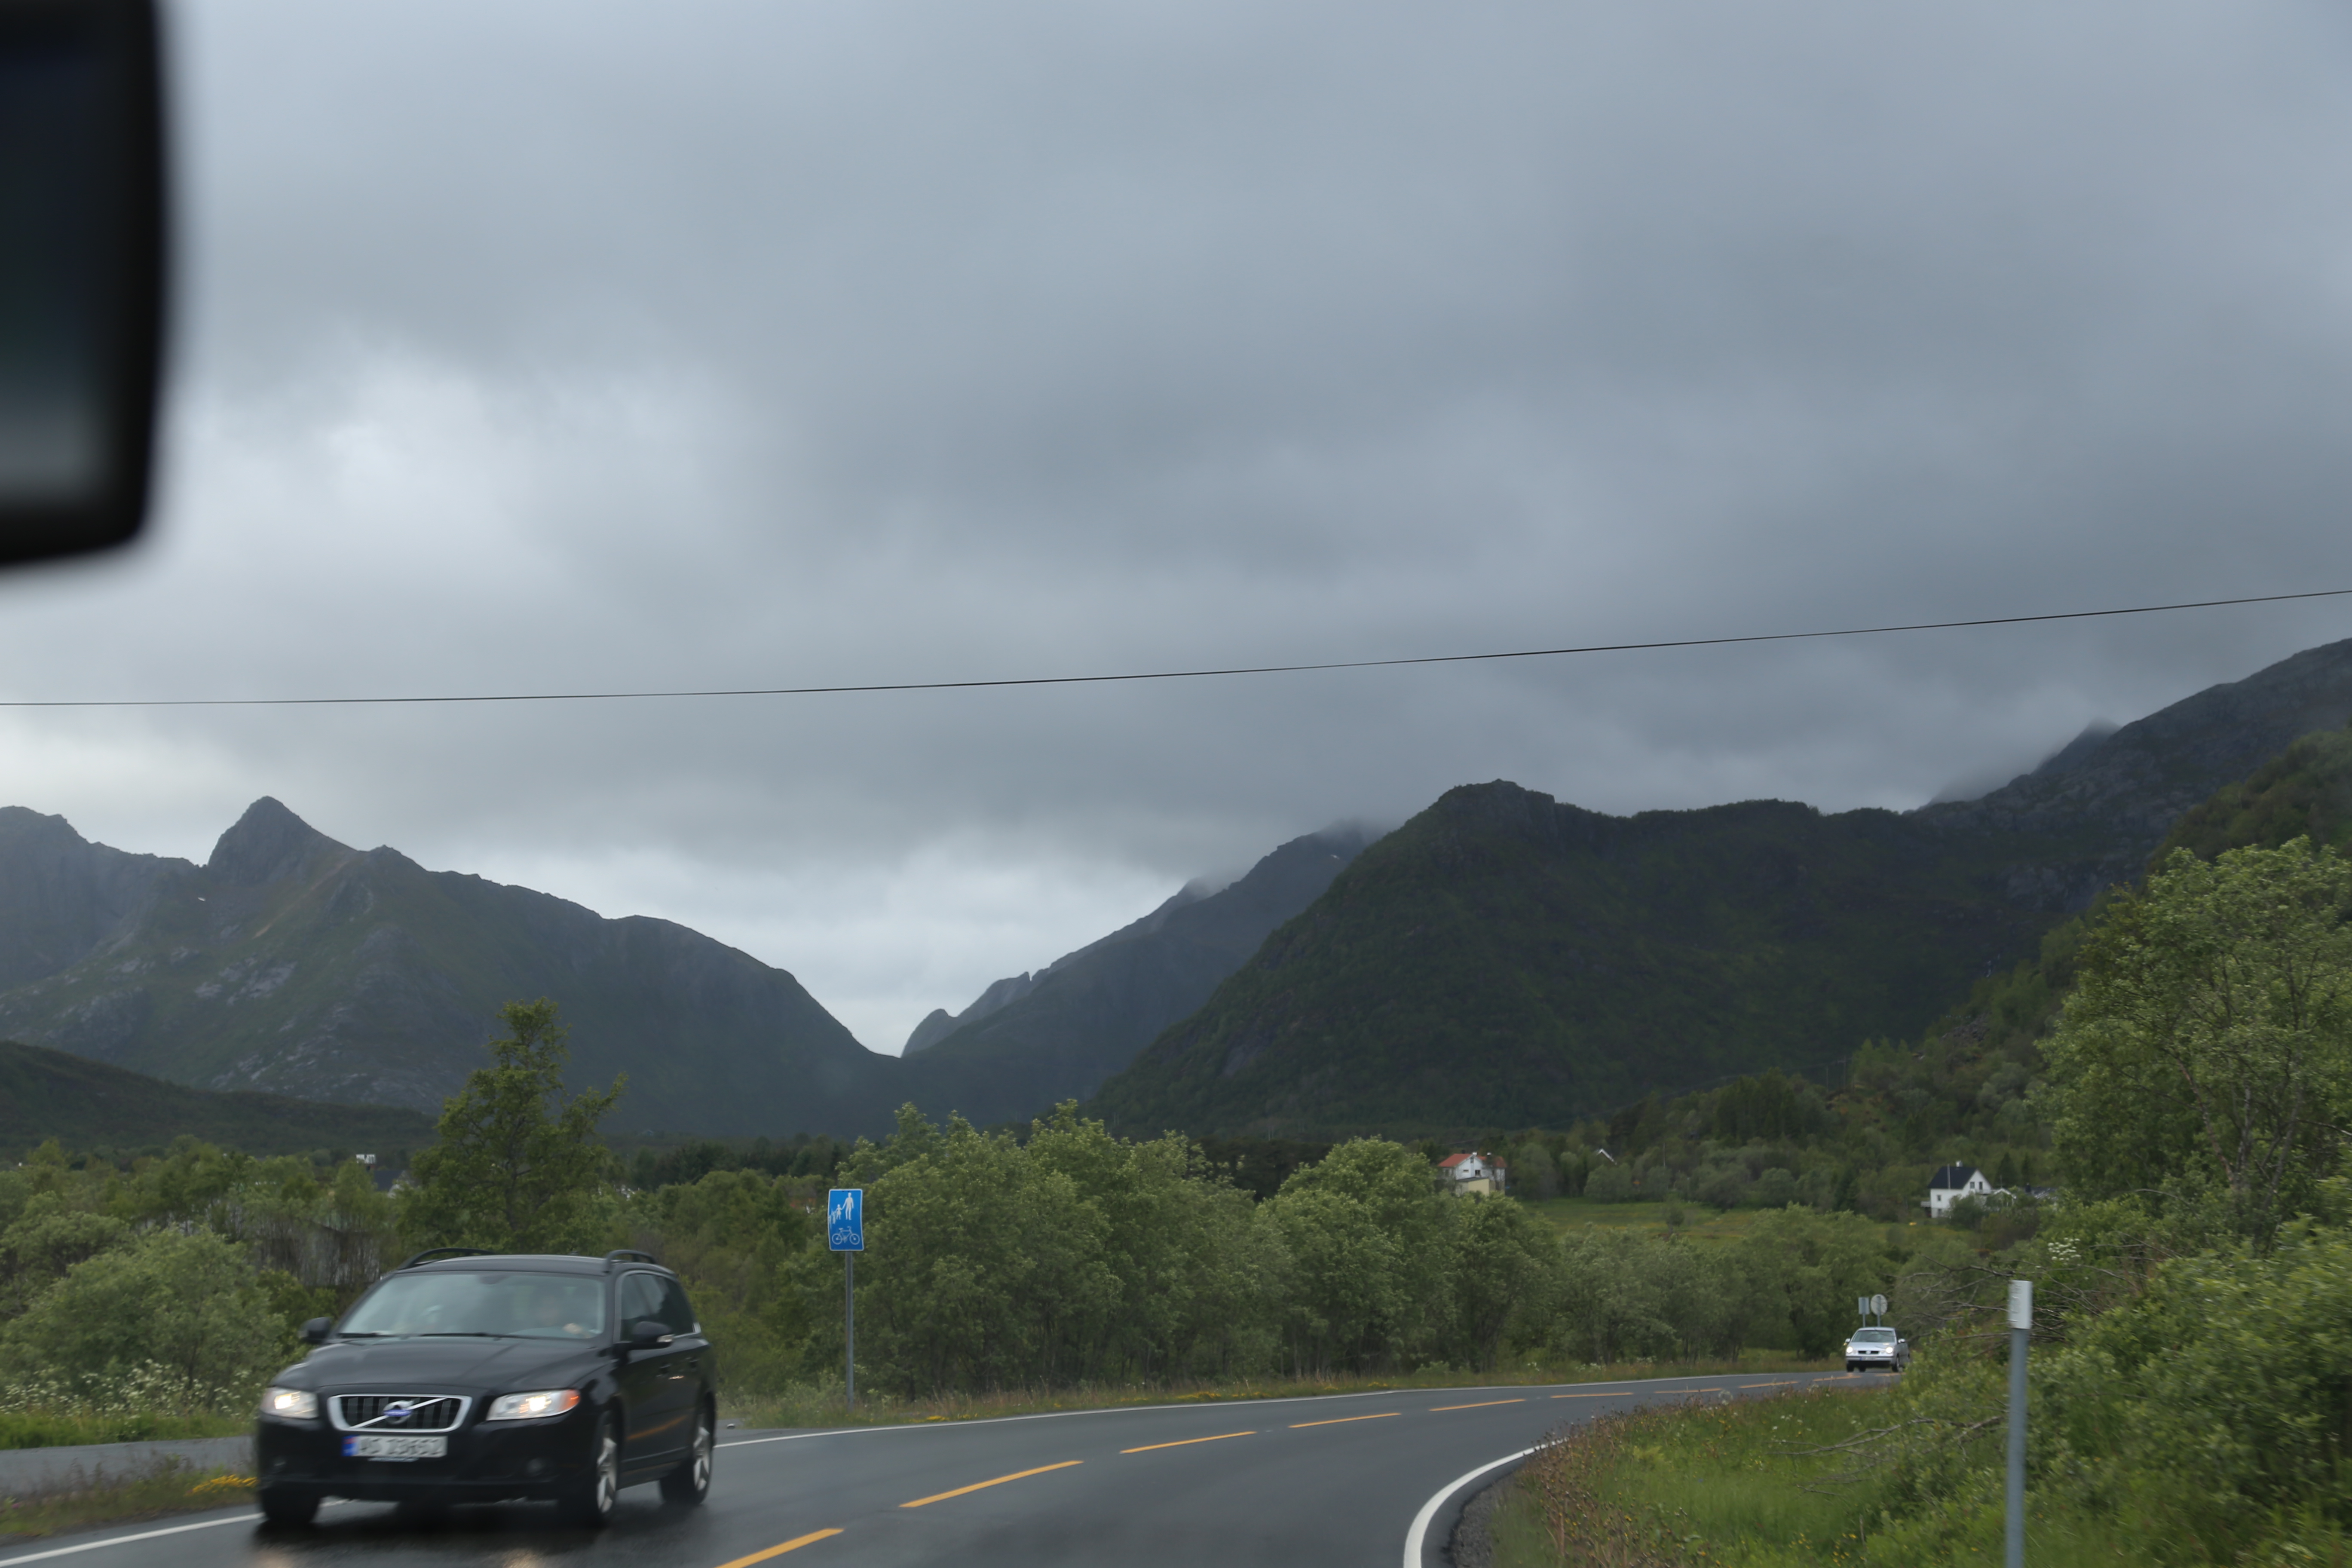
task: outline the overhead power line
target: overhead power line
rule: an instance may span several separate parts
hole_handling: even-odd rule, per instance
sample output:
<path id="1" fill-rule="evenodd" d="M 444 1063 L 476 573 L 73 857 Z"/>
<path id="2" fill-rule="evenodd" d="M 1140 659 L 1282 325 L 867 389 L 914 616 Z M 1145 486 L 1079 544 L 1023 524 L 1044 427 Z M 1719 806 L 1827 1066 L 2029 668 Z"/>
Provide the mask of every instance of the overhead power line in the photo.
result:
<path id="1" fill-rule="evenodd" d="M 65 709 L 342 706 L 615 701 L 835 695 L 1163 681 L 1559 658 L 1574 656 L 1811 640 L 2137 616 L 2191 610 L 2352 595 L 2352 587 L 2136 606 L 1828 629 L 1307 663 L 983 679 L 735 689 L 282 697 L 75 700 L 0 699 L 0 709 Z"/>

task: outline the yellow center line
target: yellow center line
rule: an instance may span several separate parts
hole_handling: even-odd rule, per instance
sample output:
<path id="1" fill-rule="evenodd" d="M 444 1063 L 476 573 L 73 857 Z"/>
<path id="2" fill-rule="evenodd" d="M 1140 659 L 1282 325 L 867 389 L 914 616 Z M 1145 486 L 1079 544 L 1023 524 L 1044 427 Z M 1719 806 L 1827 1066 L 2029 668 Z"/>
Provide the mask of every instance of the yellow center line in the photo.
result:
<path id="1" fill-rule="evenodd" d="M 719 1568 L 746 1568 L 843 1532 L 840 1529 L 828 1528 L 809 1533 L 721 1564 Z"/>
<path id="2" fill-rule="evenodd" d="M 1523 1397 L 1441 1407 L 1430 1407 L 1430 1413 L 1451 1411 L 1527 1402 Z"/>
<path id="3" fill-rule="evenodd" d="M 900 1508 L 912 1509 L 1029 1477 L 1078 1465 L 1084 1461 L 1071 1460 L 1029 1469 L 976 1483 L 901 1504 Z M 733 1563 L 723 1568 L 737 1568 Z"/>
<path id="4" fill-rule="evenodd" d="M 1758 1388 L 1770 1386 L 1785 1386 L 1793 1385 L 1795 1380 L 1781 1380 L 1775 1382 L 1756 1383 L 1739 1385 L 1742 1389 Z"/>
<path id="5" fill-rule="evenodd" d="M 1585 1398 L 1590 1397 L 1629 1397 L 1633 1396 L 1627 1391 L 1613 1391 L 1598 1393 L 1575 1393 L 1559 1394 L 1549 1396 L 1554 1399 Z"/>
<path id="6" fill-rule="evenodd" d="M 1244 1436 L 1256 1435 L 1255 1431 L 1244 1431 L 1149 1445 L 1120 1450 L 1121 1454 L 1131 1454 L 1174 1447 L 1221 1440 Z"/>
<path id="7" fill-rule="evenodd" d="M 1401 1415 L 1398 1411 L 1370 1415 L 1321 1420 L 1305 1423 L 1291 1424 L 1291 1429 L 1299 1429 L 1328 1425 L 1370 1419 L 1385 1418 Z"/>

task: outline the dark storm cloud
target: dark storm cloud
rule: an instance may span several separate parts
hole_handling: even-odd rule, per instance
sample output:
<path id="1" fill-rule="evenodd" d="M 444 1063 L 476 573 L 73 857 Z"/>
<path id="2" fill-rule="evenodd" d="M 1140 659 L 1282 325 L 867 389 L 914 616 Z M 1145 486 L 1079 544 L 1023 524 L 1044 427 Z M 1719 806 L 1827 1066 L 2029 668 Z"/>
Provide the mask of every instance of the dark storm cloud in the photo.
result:
<path id="1" fill-rule="evenodd" d="M 1357 657 L 2030 611 L 2343 584 L 2351 361 L 2345 24 L 2320 5 L 2102 5 L 2030 12 L 1906 5 L 826 5 L 216 4 L 180 12 L 194 245 L 184 387 L 163 542 L 129 569 L 55 574 L 5 590 L 9 684 L 26 694 L 819 683 Z M 81 717 L 18 721 L 8 794 L 138 847 L 192 848 L 264 789 L 345 836 L 698 923 L 794 969 L 873 1042 L 1139 911 L 1176 882 L 1342 816 L 1399 820 L 1451 783 L 1503 775 L 1610 810 L 1778 794 L 1831 805 L 1916 804 L 1952 779 L 2029 764 L 2093 717 L 2124 719 L 2347 629 L 2342 610 L 2312 607 L 1848 644 L 1129 689 L 537 711 Z"/>

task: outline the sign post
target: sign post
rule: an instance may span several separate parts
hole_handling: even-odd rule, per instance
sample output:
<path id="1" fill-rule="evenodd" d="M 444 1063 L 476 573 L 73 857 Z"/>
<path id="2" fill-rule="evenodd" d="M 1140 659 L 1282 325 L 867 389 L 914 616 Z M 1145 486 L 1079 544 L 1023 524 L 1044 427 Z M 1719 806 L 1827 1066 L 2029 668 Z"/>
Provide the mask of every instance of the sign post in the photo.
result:
<path id="1" fill-rule="evenodd" d="M 2009 1282 L 2008 1316 L 2011 1331 L 2011 1367 L 2007 1447 L 2005 1568 L 2024 1568 L 2026 1421 L 2027 1417 L 2027 1354 L 2032 1314 L 2032 1281 L 2020 1279 Z"/>
<path id="2" fill-rule="evenodd" d="M 845 1256 L 845 1359 L 846 1405 L 855 1408 L 855 1258 L 864 1248 L 863 1189 L 830 1189 L 827 1203 L 827 1233 L 829 1248 Z"/>

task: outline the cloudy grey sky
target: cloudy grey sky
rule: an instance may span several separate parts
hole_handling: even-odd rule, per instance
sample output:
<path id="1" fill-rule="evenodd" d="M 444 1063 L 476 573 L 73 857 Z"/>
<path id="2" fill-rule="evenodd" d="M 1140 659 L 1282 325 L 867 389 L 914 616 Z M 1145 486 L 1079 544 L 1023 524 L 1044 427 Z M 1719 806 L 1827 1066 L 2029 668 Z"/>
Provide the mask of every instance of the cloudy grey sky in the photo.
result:
<path id="1" fill-rule="evenodd" d="M 194 0 L 173 6 L 188 255 L 167 476 L 153 542 L 132 558 L 0 580 L 0 696 L 173 697 L 818 684 L 1359 658 L 1754 632 L 2351 585 L 2352 23 L 2322 4 L 1664 4 L 724 0 Z M 1767 796 L 1900 807 L 2352 629 L 2352 605 L 2326 604 L 1903 638 L 1131 687 L 553 707 L 0 714 L 0 799 L 60 814 L 104 842 L 198 858 L 249 798 L 271 793 L 336 837 L 698 927 L 791 970 L 870 1046 L 1139 914 L 1180 884 L 1341 817 L 1398 822 L 1452 784 L 1500 776 L 1610 811 Z"/>

